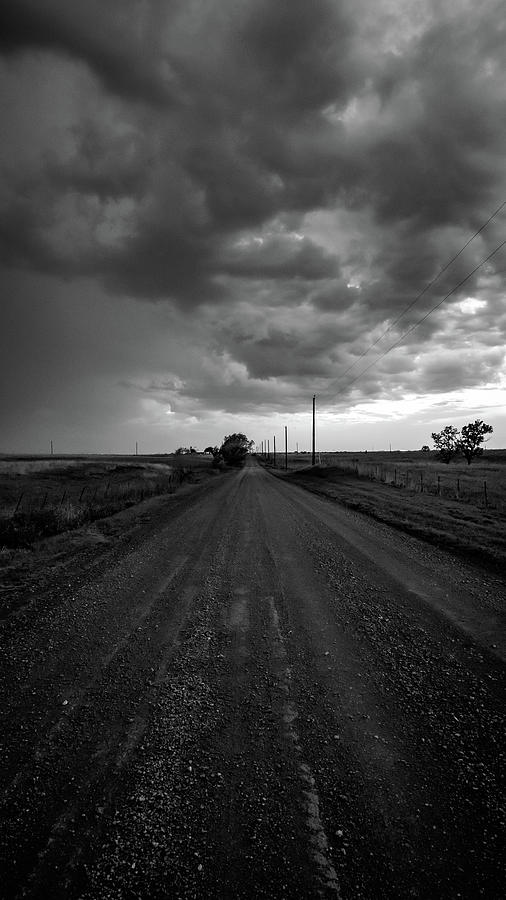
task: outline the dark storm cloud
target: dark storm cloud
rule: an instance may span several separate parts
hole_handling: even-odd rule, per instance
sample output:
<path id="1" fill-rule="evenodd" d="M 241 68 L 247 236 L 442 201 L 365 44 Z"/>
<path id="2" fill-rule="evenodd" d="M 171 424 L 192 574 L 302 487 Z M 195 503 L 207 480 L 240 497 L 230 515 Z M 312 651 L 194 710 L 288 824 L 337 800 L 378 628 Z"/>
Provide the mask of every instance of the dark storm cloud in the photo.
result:
<path id="1" fill-rule="evenodd" d="M 143 7 L 134 0 L 108 0 L 107 5 L 97 0 L 90 0 L 85 4 L 55 0 L 5 0 L 0 9 L 0 49 L 11 54 L 32 49 L 44 49 L 56 51 L 85 62 L 103 82 L 106 88 L 126 98 L 163 105 L 174 100 L 177 95 L 177 77 L 169 66 L 164 67 L 159 28 L 164 23 L 163 4 L 157 0 L 151 0 L 150 5 L 154 16 L 143 16 Z"/>
<path id="2" fill-rule="evenodd" d="M 138 133 L 116 134 L 107 133 L 90 119 L 79 122 L 72 130 L 74 149 L 73 155 L 64 162 L 60 162 L 56 155 L 48 156 L 47 163 L 48 182 L 56 191 L 73 192 L 78 194 L 96 196 L 103 202 L 115 198 L 127 197 L 140 199 L 149 186 L 148 168 L 150 153 L 144 136 Z"/>
<path id="3" fill-rule="evenodd" d="M 332 375 L 333 365 L 329 355 L 335 341 L 335 334 L 331 340 L 326 341 L 321 329 L 306 333 L 289 332 L 288 326 L 284 331 L 273 328 L 264 336 L 253 339 L 236 337 L 235 341 L 231 343 L 236 358 L 246 365 L 248 373 L 254 378 L 263 379 L 278 377 L 292 377 L 294 373 L 294 356 L 296 360 L 297 377 L 328 377 Z"/>
<path id="4" fill-rule="evenodd" d="M 442 276 L 440 270 L 503 199 L 506 104 L 503 73 L 504 19 L 500 2 L 440 4 L 378 0 L 373 12 L 366 0 L 234 0 L 79 3 L 68 0 L 5 0 L 0 11 L 0 48 L 8 81 L 7 130 L 13 145 L 1 161 L 5 177 L 0 248 L 5 265 L 68 278 L 87 277 L 114 296 L 163 301 L 199 330 L 199 348 L 214 361 L 209 372 L 177 389 L 201 398 L 214 390 L 223 401 L 259 404 L 270 377 L 281 378 L 285 399 L 292 385 L 294 403 L 315 378 L 329 397 L 344 385 L 338 378 L 388 328 L 377 349 L 380 354 L 458 283 L 496 244 L 504 230 L 504 211 Z M 475 332 L 481 343 L 504 343 L 506 326 L 496 310 L 502 286 L 493 269 L 504 269 L 504 255 L 471 279 L 448 301 L 454 317 L 431 316 L 406 339 L 407 351 L 386 359 L 348 390 L 375 397 L 399 388 L 440 391 L 444 382 L 470 384 L 500 371 L 500 355 L 487 357 L 491 365 L 432 370 L 412 361 L 436 339 L 457 352 L 473 324 L 456 304 L 474 291 L 487 299 Z M 22 118 L 28 84 L 40 100 L 41 118 L 30 128 L 30 108 Z M 42 127 L 50 111 L 52 92 L 62 88 L 56 99 L 59 131 Z M 437 281 L 396 325 L 390 325 L 435 277 Z M 335 214 L 334 223 L 318 231 L 317 216 Z M 221 384 L 220 365 L 229 373 Z"/>
<path id="5" fill-rule="evenodd" d="M 412 217 L 415 210 L 421 223 L 432 227 L 441 223 L 466 221 L 477 225 L 484 198 L 488 198 L 493 209 L 496 197 L 497 173 L 490 161 L 495 157 L 499 163 L 500 145 L 504 139 L 505 123 L 496 114 L 498 100 L 504 101 L 504 92 L 498 92 L 497 74 L 504 48 L 505 30 L 504 10 L 501 3 L 486 3 L 484 7 L 468 6 L 462 16 L 436 17 L 404 65 L 401 79 L 390 81 L 389 100 L 391 104 L 404 91 L 419 114 L 407 117 L 396 133 L 383 136 L 374 144 L 374 157 L 379 169 L 375 179 L 391 189 L 387 192 L 383 190 L 378 207 L 378 213 L 387 218 Z"/>
<path id="6" fill-rule="evenodd" d="M 319 247 L 306 237 L 300 240 L 289 240 L 284 236 L 267 239 L 247 247 L 236 246 L 221 262 L 220 269 L 228 274 L 250 278 L 271 278 L 288 279 L 297 277 L 309 280 L 318 280 L 327 278 L 338 273 L 338 264 L 336 258 Z"/>
<path id="7" fill-rule="evenodd" d="M 325 201 L 329 193 L 328 176 L 332 153 L 326 145 L 329 127 L 320 117 L 321 105 L 343 94 L 347 82 L 346 49 L 350 28 L 338 5 L 321 0 L 310 7 L 304 3 L 226 5 L 232 22 L 224 27 L 216 6 L 215 53 L 209 53 L 206 24 L 197 6 L 189 3 L 187 17 L 178 3 L 165 14 L 160 4 L 152 4 L 141 25 L 150 36 L 166 28 L 166 45 L 162 53 L 160 38 L 140 45 L 137 32 L 120 4 L 108 6 L 103 29 L 97 32 L 94 16 L 98 9 L 77 7 L 52 2 L 42 9 L 32 2 L 4 6 L 4 48 L 10 52 L 35 46 L 65 52 L 69 57 L 84 60 L 121 101 L 160 100 L 161 67 L 183 72 L 185 103 L 176 110 L 170 101 L 154 115 L 133 105 L 121 110 L 128 127 L 126 135 L 84 120 L 73 128 L 74 152 L 70 159 L 58 160 L 58 152 L 44 159 L 30 201 L 26 201 L 26 181 L 13 186 L 7 226 L 10 239 L 3 247 L 8 258 L 11 244 L 18 244 L 27 263 L 37 247 L 37 266 L 45 255 L 45 271 L 57 271 L 59 266 L 80 275 L 95 271 L 123 291 L 195 302 L 217 295 L 212 283 L 218 269 L 262 277 L 262 254 L 244 251 L 243 260 L 227 251 L 228 235 L 237 229 L 257 227 L 288 210 L 302 211 Z M 107 216 L 106 201 L 112 197 L 133 198 L 138 203 L 123 241 L 112 248 L 101 246 L 93 233 L 87 245 L 76 245 L 67 259 L 44 238 L 42 223 L 62 215 L 55 200 L 72 191 L 87 201 L 98 196 L 102 208 L 90 214 L 90 233 L 98 216 Z M 266 277 L 321 277 L 336 269 L 329 256 L 306 240 L 289 261 L 265 253 Z M 184 37 L 191 24 L 193 40 L 187 47 L 178 45 L 178 32 Z"/>
<path id="8" fill-rule="evenodd" d="M 357 290 L 348 286 L 344 279 L 336 278 L 328 282 L 323 286 L 318 286 L 311 295 L 310 299 L 314 308 L 323 312 L 339 311 L 350 308 L 357 300 Z"/>
<path id="9" fill-rule="evenodd" d="M 422 368 L 423 376 L 428 390 L 436 392 L 461 388 L 465 386 L 471 387 L 482 381 L 487 382 L 490 376 L 502 360 L 504 353 L 496 348 L 489 351 L 483 351 L 478 355 L 470 349 L 452 354 L 432 354 Z"/>

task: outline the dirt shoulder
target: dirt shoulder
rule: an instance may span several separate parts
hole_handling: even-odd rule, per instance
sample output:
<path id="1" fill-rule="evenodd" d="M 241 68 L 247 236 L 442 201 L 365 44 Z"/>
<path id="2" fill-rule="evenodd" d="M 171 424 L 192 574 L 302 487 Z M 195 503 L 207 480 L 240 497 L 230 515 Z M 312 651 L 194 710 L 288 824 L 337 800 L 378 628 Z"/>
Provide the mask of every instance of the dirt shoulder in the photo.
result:
<path id="1" fill-rule="evenodd" d="M 131 543 L 137 541 L 145 530 L 149 532 L 159 518 L 163 521 L 167 516 L 175 515 L 200 497 L 204 497 L 217 486 L 220 480 L 230 477 L 231 472 L 218 472 L 210 470 L 195 472 L 191 482 L 180 485 L 174 493 L 153 496 L 85 525 L 33 542 L 29 546 L 13 549 L 2 547 L 0 551 L 0 622 L 15 612 L 24 613 L 43 595 L 46 603 L 59 583 L 66 585 L 74 569 L 78 568 L 82 576 L 107 564 L 109 557 L 115 558 L 126 550 Z"/>
<path id="2" fill-rule="evenodd" d="M 272 474 L 290 483 L 298 484 L 307 490 L 370 516 L 395 528 L 408 533 L 499 572 L 506 572 L 506 516 L 497 510 L 484 508 L 446 498 L 410 492 L 398 487 L 352 477 L 336 468 L 316 466 L 294 472 L 287 472 L 271 469 Z"/>

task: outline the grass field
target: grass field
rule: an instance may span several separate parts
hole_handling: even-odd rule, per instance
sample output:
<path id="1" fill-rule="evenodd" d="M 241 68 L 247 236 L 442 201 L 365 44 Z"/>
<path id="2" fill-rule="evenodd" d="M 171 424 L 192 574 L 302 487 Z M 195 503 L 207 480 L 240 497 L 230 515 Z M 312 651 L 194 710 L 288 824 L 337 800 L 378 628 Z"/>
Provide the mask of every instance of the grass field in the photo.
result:
<path id="1" fill-rule="evenodd" d="M 150 496 L 172 492 L 184 481 L 196 480 L 199 471 L 212 469 L 212 457 L 199 454 L 191 455 L 150 456 L 0 457 L 0 547 L 28 546 L 36 540 L 112 514 Z"/>
<path id="2" fill-rule="evenodd" d="M 332 453 L 315 454 L 317 463 L 322 466 L 331 466 L 357 478 L 387 484 L 394 488 L 402 488 L 411 493 L 422 493 L 442 497 L 491 509 L 506 512 L 506 450 L 491 450 L 468 466 L 465 460 L 460 459 L 445 465 L 432 453 L 393 451 L 394 452 Z M 288 470 L 304 468 L 311 464 L 311 454 L 288 454 Z M 285 461 L 284 454 L 278 454 L 276 462 L 279 468 L 284 468 Z"/>
<path id="3" fill-rule="evenodd" d="M 460 462 L 447 466 L 421 453 L 389 454 L 321 454 L 321 465 L 310 467 L 310 455 L 289 458 L 287 477 L 313 491 L 338 501 L 351 508 L 440 546 L 504 571 L 506 567 L 506 450 L 489 451 L 487 456 L 469 466 Z M 483 488 L 485 480 L 487 484 L 487 501 Z M 278 472 L 283 473 L 284 457 Z"/>

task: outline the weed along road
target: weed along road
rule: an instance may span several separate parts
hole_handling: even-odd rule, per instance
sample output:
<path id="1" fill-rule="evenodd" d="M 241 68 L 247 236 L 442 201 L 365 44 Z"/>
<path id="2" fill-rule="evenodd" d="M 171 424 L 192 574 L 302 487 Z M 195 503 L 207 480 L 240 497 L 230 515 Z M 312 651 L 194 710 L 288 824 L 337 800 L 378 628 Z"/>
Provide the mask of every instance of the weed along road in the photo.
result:
<path id="1" fill-rule="evenodd" d="M 504 577 L 478 568 L 273 476 L 251 458 L 244 469 L 221 474 L 169 496 L 153 499 L 75 535 L 52 539 L 10 587 L 2 621 L 3 779 L 3 896 L 95 900 L 134 898 L 496 898 L 503 897 L 504 777 Z"/>

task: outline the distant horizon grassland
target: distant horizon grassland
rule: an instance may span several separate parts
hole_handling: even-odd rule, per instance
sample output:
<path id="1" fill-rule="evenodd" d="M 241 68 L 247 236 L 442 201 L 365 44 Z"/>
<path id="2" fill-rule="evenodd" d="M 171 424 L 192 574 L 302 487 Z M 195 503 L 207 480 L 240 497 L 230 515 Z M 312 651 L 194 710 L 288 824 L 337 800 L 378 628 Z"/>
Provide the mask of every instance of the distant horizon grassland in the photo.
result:
<path id="1" fill-rule="evenodd" d="M 388 461 L 394 459 L 411 463 L 415 460 L 419 460 L 445 466 L 438 457 L 436 450 L 423 451 L 419 449 L 413 450 L 396 450 L 334 450 L 330 451 L 316 450 L 315 454 L 317 458 L 321 456 L 322 460 L 329 457 L 349 458 L 354 457 L 365 460 L 371 460 L 375 462 Z M 485 445 L 483 455 L 474 460 L 471 467 L 477 463 L 496 464 L 506 464 L 506 448 L 488 449 Z M 311 459 L 312 450 L 304 450 L 294 451 L 293 449 L 288 451 L 288 458 L 295 461 Z M 451 466 L 462 465 L 468 469 L 467 463 L 462 456 L 457 456 L 447 465 Z M 284 447 L 277 446 L 276 457 L 284 457 Z M 261 457 L 266 456 L 268 452 L 262 453 L 258 448 L 255 454 Z M 270 449 L 271 459 L 273 455 L 272 445 Z"/>
<path id="2" fill-rule="evenodd" d="M 22 471 L 24 465 L 27 469 L 47 466 L 56 467 L 94 462 L 109 465 L 125 463 L 141 465 L 154 464 L 177 466 L 191 466 L 212 461 L 212 457 L 202 452 L 197 452 L 193 454 L 159 453 L 147 454 L 77 453 L 0 453 L 0 474 L 10 469 Z"/>
<path id="3" fill-rule="evenodd" d="M 418 490 L 423 482 L 423 490 L 429 493 L 472 494 L 483 492 L 483 482 L 487 480 L 487 488 L 501 496 L 506 492 L 506 449 L 487 450 L 469 465 L 462 456 L 455 457 L 448 465 L 441 461 L 435 451 L 365 451 L 315 452 L 316 465 L 337 467 L 351 475 L 385 482 Z M 310 466 L 312 458 L 311 452 L 288 452 L 287 457 L 288 469 L 295 469 Z M 276 465 L 282 469 L 285 464 L 285 451 L 276 453 Z M 272 465 L 274 458 L 271 450 L 269 459 Z M 268 455 L 259 453 L 260 458 L 266 459 Z M 506 495 L 502 499 L 506 504 Z"/>
<path id="4" fill-rule="evenodd" d="M 147 497 L 175 491 L 182 482 L 199 480 L 199 470 L 212 470 L 212 458 L 199 455 L 135 456 L 47 456 L 42 457 L 30 456 L 0 456 L 0 547 L 11 548 L 30 545 L 38 539 L 71 529 L 107 516 L 140 502 Z"/>

